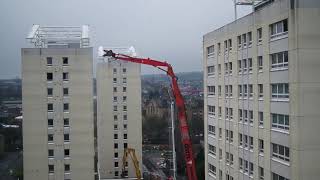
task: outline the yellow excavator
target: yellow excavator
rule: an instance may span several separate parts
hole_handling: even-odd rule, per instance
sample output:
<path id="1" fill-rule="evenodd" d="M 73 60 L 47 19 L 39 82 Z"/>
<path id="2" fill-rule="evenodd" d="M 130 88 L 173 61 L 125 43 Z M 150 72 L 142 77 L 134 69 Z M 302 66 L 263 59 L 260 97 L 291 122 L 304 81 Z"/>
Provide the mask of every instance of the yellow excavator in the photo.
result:
<path id="1" fill-rule="evenodd" d="M 128 157 L 129 155 L 132 161 L 134 166 L 137 179 L 137 180 L 141 180 L 142 176 L 141 178 L 141 172 L 139 166 L 139 162 L 137 158 L 135 153 L 135 149 L 131 148 L 126 148 L 125 147 L 123 156 L 122 161 L 122 168 L 121 177 L 124 178 L 128 176 L 128 171 L 126 170 L 126 166 L 128 163 Z"/>

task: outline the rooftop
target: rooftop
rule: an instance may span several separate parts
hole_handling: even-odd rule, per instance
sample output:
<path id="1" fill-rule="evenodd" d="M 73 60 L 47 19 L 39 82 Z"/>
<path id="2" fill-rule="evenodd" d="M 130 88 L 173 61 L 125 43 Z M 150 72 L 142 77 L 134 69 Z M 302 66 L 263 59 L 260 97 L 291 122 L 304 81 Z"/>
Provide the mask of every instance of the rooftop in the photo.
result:
<path id="1" fill-rule="evenodd" d="M 47 26 L 33 25 L 26 39 L 35 47 L 41 48 L 60 47 L 75 47 L 73 48 L 80 47 L 88 47 L 89 45 L 89 27 L 88 25 L 78 26 Z"/>

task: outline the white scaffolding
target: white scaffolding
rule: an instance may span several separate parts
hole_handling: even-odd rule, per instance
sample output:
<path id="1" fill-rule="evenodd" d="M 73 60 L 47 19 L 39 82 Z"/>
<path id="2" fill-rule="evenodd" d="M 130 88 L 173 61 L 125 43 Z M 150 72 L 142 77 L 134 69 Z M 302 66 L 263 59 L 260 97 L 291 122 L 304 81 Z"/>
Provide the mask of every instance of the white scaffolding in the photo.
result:
<path id="1" fill-rule="evenodd" d="M 73 47 L 89 47 L 90 43 L 89 38 L 89 27 L 88 25 L 78 26 L 47 26 L 33 25 L 31 30 L 26 39 L 32 44 L 35 46 L 33 47 L 43 48 L 60 46 Z"/>

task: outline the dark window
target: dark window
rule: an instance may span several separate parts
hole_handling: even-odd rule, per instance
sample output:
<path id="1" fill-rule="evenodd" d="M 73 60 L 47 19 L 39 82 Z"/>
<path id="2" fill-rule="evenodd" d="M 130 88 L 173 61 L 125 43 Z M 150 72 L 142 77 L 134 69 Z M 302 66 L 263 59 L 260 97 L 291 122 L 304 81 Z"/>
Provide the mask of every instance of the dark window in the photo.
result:
<path id="1" fill-rule="evenodd" d="M 119 176 L 119 172 L 117 171 L 115 171 L 115 176 Z"/>
<path id="2" fill-rule="evenodd" d="M 127 124 L 124 124 L 123 126 L 125 131 L 127 128 Z"/>
<path id="3" fill-rule="evenodd" d="M 64 140 L 65 142 L 69 142 L 70 141 L 69 136 L 69 134 L 64 134 Z"/>
<path id="4" fill-rule="evenodd" d="M 63 88 L 63 94 L 64 96 L 68 96 L 69 93 L 68 88 Z"/>
<path id="5" fill-rule="evenodd" d="M 47 104 L 47 110 L 50 112 L 54 111 L 53 110 L 53 105 L 54 104 L 51 103 Z"/>
<path id="6" fill-rule="evenodd" d="M 118 116 L 116 115 L 114 115 L 114 121 L 117 121 L 118 120 Z"/>
<path id="7" fill-rule="evenodd" d="M 46 58 L 47 60 L 47 64 L 48 66 L 52 66 L 52 57 L 48 57 Z"/>
<path id="8" fill-rule="evenodd" d="M 118 143 L 114 143 L 114 148 L 117 149 L 118 147 Z"/>
<path id="9" fill-rule="evenodd" d="M 65 169 L 64 167 L 65 171 L 65 172 L 69 172 L 70 170 L 70 164 L 65 164 Z"/>
<path id="10" fill-rule="evenodd" d="M 113 87 L 113 92 L 117 92 L 117 87 Z"/>
<path id="11" fill-rule="evenodd" d="M 53 73 L 47 73 L 47 81 L 52 81 L 53 79 Z"/>
<path id="12" fill-rule="evenodd" d="M 123 73 L 126 73 L 127 72 L 126 68 L 123 68 Z"/>
<path id="13" fill-rule="evenodd" d="M 64 127 L 69 127 L 69 118 L 64 118 Z"/>
<path id="14" fill-rule="evenodd" d="M 123 115 L 123 120 L 127 120 L 127 115 Z"/>
<path id="15" fill-rule="evenodd" d="M 69 149 L 65 149 L 64 151 L 64 155 L 65 157 L 69 157 L 70 155 L 70 150 Z"/>
<path id="16" fill-rule="evenodd" d="M 63 110 L 65 111 L 69 111 L 69 104 L 68 103 L 64 103 Z"/>
<path id="17" fill-rule="evenodd" d="M 54 173 L 54 165 L 48 165 L 49 173 Z"/>
<path id="18" fill-rule="evenodd" d="M 118 139 L 118 134 L 114 134 L 114 139 Z"/>
<path id="19" fill-rule="evenodd" d="M 124 148 L 128 148 L 128 144 L 126 143 L 124 143 Z"/>
<path id="20" fill-rule="evenodd" d="M 68 65 L 68 57 L 64 57 L 62 58 L 63 60 L 63 65 Z"/>
<path id="21" fill-rule="evenodd" d="M 48 134 L 48 142 L 53 142 L 53 134 Z"/>
<path id="22" fill-rule="evenodd" d="M 48 119 L 48 127 L 53 127 L 53 119 Z"/>
<path id="23" fill-rule="evenodd" d="M 126 92 L 127 90 L 127 88 L 125 87 L 123 87 L 123 92 Z"/>
<path id="24" fill-rule="evenodd" d="M 69 73 L 65 72 L 63 74 L 63 79 L 64 81 L 68 81 L 69 79 Z"/>
<path id="25" fill-rule="evenodd" d="M 54 150 L 53 149 L 49 149 L 48 152 L 48 157 L 53 157 L 54 155 Z"/>
<path id="26" fill-rule="evenodd" d="M 52 96 L 53 94 L 53 88 L 47 88 L 47 96 Z"/>
<path id="27" fill-rule="evenodd" d="M 116 151 L 114 154 L 115 159 L 116 158 L 118 158 L 118 153 Z"/>
<path id="28" fill-rule="evenodd" d="M 118 165 L 118 162 L 114 162 L 114 167 L 118 167 L 119 163 Z"/>
<path id="29" fill-rule="evenodd" d="M 127 134 L 124 134 L 124 139 L 127 139 Z"/>

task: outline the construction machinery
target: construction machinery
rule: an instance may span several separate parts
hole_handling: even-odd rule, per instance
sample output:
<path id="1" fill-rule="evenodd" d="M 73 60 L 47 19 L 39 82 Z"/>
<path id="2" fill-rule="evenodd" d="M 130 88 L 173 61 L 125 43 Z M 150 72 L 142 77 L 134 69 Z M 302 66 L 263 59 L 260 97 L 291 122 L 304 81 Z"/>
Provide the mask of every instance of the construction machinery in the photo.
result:
<path id="1" fill-rule="evenodd" d="M 126 167 L 128 163 L 128 157 L 129 155 L 133 163 L 135 169 L 135 173 L 138 180 L 141 180 L 141 172 L 139 168 L 139 162 L 137 158 L 135 153 L 135 149 L 131 148 L 126 148 L 125 147 L 124 152 L 122 160 L 122 170 L 121 177 L 124 178 L 128 175 L 127 172 L 129 171 L 126 171 Z"/>
<path id="2" fill-rule="evenodd" d="M 174 72 L 172 67 L 169 63 L 155 60 L 148 58 L 140 58 L 132 57 L 127 55 L 115 53 L 111 50 L 103 50 L 103 56 L 113 58 L 116 60 L 120 60 L 130 62 L 141 64 L 150 65 L 155 67 L 167 73 L 167 74 L 171 79 L 172 92 L 175 99 L 175 102 L 178 109 L 178 116 L 179 124 L 181 135 L 181 139 L 183 147 L 186 166 L 187 175 L 189 180 L 197 180 L 196 170 L 196 166 L 195 161 L 193 156 L 192 143 L 189 133 L 189 128 L 187 123 L 186 110 L 185 106 L 184 99 L 179 88 L 177 80 L 178 80 Z"/>

